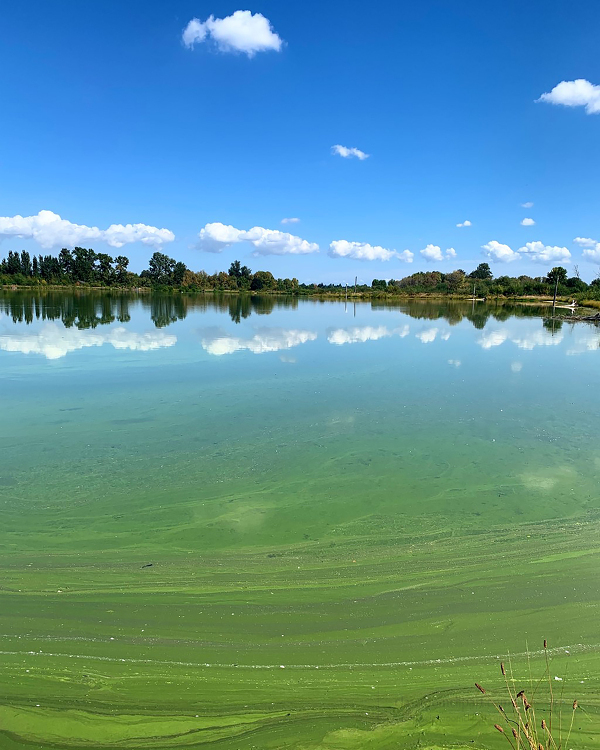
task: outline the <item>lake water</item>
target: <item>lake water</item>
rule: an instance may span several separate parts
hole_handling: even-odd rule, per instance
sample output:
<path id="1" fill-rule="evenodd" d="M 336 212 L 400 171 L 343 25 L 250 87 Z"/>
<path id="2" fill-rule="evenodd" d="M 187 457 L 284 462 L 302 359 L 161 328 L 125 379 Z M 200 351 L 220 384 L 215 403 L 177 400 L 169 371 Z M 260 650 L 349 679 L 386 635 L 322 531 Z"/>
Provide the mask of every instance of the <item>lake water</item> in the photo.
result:
<path id="1" fill-rule="evenodd" d="M 599 611 L 600 328 L 584 323 L 551 323 L 542 307 L 418 301 L 393 305 L 275 298 L 0 292 L 0 748 L 20 748 L 178 748 L 335 750 L 447 746 L 492 747 L 505 740 L 491 728 L 495 720 L 472 684 L 476 680 L 502 692 L 497 658 L 511 651 L 516 680 L 525 679 L 527 648 L 536 674 L 545 668 L 539 651 L 546 637 L 552 650 L 552 674 L 570 706 L 574 697 L 587 708 L 573 728 L 573 747 L 600 747 Z"/>

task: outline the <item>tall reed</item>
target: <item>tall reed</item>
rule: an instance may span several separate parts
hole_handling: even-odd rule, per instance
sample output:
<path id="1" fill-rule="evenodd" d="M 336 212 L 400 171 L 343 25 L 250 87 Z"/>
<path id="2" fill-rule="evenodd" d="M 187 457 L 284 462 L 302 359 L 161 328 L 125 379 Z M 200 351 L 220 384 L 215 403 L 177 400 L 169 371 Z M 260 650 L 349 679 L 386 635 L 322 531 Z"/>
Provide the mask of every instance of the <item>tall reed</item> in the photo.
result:
<path id="1" fill-rule="evenodd" d="M 495 730 L 502 734 L 514 750 L 567 750 L 576 712 L 579 708 L 577 700 L 569 701 L 569 715 L 563 726 L 563 717 L 565 706 L 563 699 L 564 681 L 560 682 L 562 686 L 559 697 L 555 693 L 551 673 L 547 642 L 545 639 L 543 645 L 545 660 L 545 671 L 537 680 L 532 679 L 530 658 L 528 653 L 529 676 L 527 690 L 520 689 L 513 675 L 512 664 L 509 657 L 507 670 L 505 663 L 501 661 L 500 668 L 510 706 L 507 710 L 490 696 L 487 690 L 476 682 L 475 687 L 486 696 L 500 716 L 499 723 L 494 724 Z M 548 688 L 547 705 L 542 707 L 540 691 L 546 684 Z"/>

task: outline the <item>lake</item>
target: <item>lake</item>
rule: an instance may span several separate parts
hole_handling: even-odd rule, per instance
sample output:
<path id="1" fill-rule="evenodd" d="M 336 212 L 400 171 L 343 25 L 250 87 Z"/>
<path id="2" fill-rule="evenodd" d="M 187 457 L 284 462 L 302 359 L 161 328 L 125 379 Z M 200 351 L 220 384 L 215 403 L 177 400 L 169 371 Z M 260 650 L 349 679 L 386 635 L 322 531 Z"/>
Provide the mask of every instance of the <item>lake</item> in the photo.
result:
<path id="1" fill-rule="evenodd" d="M 543 638 L 549 642 L 551 679 L 569 707 L 575 697 L 586 711 L 577 714 L 570 745 L 600 748 L 599 433 L 600 329 L 592 324 L 552 322 L 543 307 L 427 300 L 388 304 L 271 297 L 50 292 L 36 294 L 0 291 L 0 745 L 1 749 L 175 748 L 335 750 L 504 746 L 506 739 L 493 730 L 494 712 L 474 686 L 476 680 L 503 698 L 499 661 L 510 651 L 515 683 L 544 673 Z"/>

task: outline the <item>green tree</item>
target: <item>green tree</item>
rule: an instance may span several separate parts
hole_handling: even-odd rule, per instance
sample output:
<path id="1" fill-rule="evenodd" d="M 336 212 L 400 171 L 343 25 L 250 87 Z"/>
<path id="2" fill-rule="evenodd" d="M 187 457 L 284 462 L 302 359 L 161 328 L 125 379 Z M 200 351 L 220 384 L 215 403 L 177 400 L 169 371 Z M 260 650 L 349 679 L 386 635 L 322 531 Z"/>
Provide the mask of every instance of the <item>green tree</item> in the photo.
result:
<path id="1" fill-rule="evenodd" d="M 492 279 L 493 275 L 489 264 L 484 262 L 479 264 L 476 269 L 469 274 L 469 278 L 476 279 Z"/>
<path id="2" fill-rule="evenodd" d="M 261 291 L 275 288 L 276 284 L 276 281 L 271 272 L 267 271 L 257 271 L 253 276 L 250 289 L 254 291 Z"/>
<path id="3" fill-rule="evenodd" d="M 127 270 L 129 263 L 129 259 L 125 256 L 117 256 L 114 261 L 115 265 L 115 270 L 117 279 L 119 283 L 124 283 L 127 278 Z"/>
<path id="4" fill-rule="evenodd" d="M 547 274 L 547 281 L 552 284 L 556 284 L 557 280 L 559 285 L 565 283 L 567 279 L 567 272 L 565 268 L 561 267 L 555 267 Z"/>
<path id="5" fill-rule="evenodd" d="M 172 284 L 176 261 L 165 254 L 157 251 L 152 256 L 149 262 L 149 268 L 147 272 L 142 273 L 146 275 L 154 282 L 158 284 L 163 284 L 167 285 Z"/>

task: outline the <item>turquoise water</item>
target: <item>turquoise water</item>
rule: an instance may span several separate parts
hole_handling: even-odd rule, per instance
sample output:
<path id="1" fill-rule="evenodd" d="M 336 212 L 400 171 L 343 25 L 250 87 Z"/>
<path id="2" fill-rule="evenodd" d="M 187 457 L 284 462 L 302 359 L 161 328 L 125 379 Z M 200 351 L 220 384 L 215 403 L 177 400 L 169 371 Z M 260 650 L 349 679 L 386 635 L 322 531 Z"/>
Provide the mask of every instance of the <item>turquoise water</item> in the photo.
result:
<path id="1" fill-rule="evenodd" d="M 598 639 L 598 433 L 600 329 L 591 324 L 547 321 L 545 308 L 426 301 L 394 305 L 271 298 L 150 296 L 52 293 L 42 296 L 4 292 L 0 297 L 0 483 L 1 634 L 6 668 L 0 686 L 6 705 L 6 747 L 85 747 L 194 747 L 216 742 L 218 747 L 252 747 L 244 728 L 249 720 L 257 747 L 383 747 L 413 737 L 413 702 L 439 687 L 462 738 L 466 676 L 461 659 L 476 659 L 484 672 L 491 656 L 549 637 L 558 648 L 580 654 L 579 671 L 590 669 Z M 238 669 L 286 667 L 330 670 L 290 679 L 290 672 L 250 679 Z M 420 675 L 385 671 L 390 662 L 422 664 Z M 208 728 L 173 730 L 185 717 L 213 722 Z M 118 714 L 123 734 L 112 740 L 104 720 Z M 46 712 L 38 727 L 29 710 L 38 703 Z M 146 720 L 138 745 L 127 733 Z M 456 665 L 445 670 L 424 664 L 437 659 Z M 287 715 L 298 716 L 293 730 L 280 720 Z M 219 674 L 202 672 L 206 664 L 221 665 Z M 349 684 L 346 670 L 354 663 L 359 671 Z M 373 680 L 381 686 L 374 706 Z"/>

